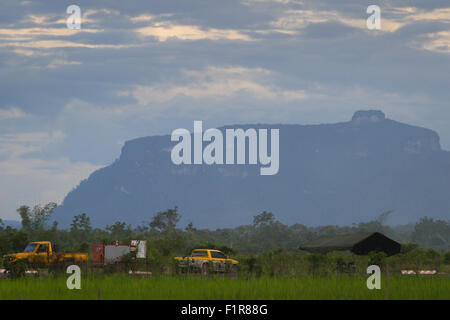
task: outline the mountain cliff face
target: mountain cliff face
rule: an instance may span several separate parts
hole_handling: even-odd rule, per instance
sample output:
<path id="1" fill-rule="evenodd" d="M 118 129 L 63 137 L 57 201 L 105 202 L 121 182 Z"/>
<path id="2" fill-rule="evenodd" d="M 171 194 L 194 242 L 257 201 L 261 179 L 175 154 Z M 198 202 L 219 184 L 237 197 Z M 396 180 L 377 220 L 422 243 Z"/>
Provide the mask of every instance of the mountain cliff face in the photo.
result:
<path id="1" fill-rule="evenodd" d="M 183 215 L 182 223 L 193 222 L 195 226 L 212 228 L 234 226 L 251 222 L 253 216 L 264 210 L 271 211 L 284 223 L 302 223 L 307 225 L 350 224 L 375 218 L 383 211 L 394 210 L 389 222 L 402 224 L 417 220 L 421 215 L 448 219 L 450 215 L 450 152 L 441 150 L 438 135 L 431 130 L 400 123 L 386 118 L 382 111 L 357 111 L 350 122 L 332 124 L 310 125 L 245 125 L 238 128 L 278 128 L 280 136 L 279 149 L 279 173 L 271 176 L 260 176 L 260 165 L 174 165 L 171 160 L 171 149 L 177 143 L 170 140 L 170 135 L 140 138 L 126 142 L 120 157 L 111 165 L 98 170 L 67 195 L 62 205 L 55 210 L 55 218 L 64 226 L 68 226 L 74 215 L 86 212 L 91 218 L 93 225 L 98 226 L 123 221 L 136 225 L 149 220 L 154 213 L 177 206 Z"/>

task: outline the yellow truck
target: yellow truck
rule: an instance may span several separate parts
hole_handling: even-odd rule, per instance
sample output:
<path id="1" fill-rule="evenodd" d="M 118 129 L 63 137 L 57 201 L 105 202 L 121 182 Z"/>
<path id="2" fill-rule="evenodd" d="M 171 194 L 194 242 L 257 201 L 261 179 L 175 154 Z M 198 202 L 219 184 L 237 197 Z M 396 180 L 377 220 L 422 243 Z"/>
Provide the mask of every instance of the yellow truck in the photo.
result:
<path id="1" fill-rule="evenodd" d="M 88 261 L 88 253 L 66 253 L 60 252 L 56 246 L 51 241 L 36 241 L 34 242 L 30 242 L 26 247 L 23 252 L 19 253 L 5 255 L 3 258 L 3 266 L 7 268 L 9 265 L 18 261 L 24 261 L 31 267 L 35 266 L 46 267 L 58 265 L 67 266 L 73 264 L 82 265 Z"/>
<path id="2" fill-rule="evenodd" d="M 175 257 L 175 260 L 177 260 L 182 273 L 190 272 L 199 272 L 199 271 L 203 274 L 207 274 L 211 271 L 218 272 L 225 272 L 236 273 L 238 266 L 239 262 L 237 260 L 231 259 L 222 252 L 218 250 L 212 249 L 194 249 L 189 257 Z"/>

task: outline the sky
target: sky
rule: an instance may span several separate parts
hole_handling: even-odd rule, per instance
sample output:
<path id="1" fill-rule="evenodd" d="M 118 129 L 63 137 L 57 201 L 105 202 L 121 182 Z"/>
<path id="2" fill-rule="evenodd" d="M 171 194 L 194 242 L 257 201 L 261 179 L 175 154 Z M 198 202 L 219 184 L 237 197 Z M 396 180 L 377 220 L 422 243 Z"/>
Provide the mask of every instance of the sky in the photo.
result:
<path id="1" fill-rule="evenodd" d="M 301 1 L 295 0 L 215 0 L 83 1 L 36 1 L 0 0 L 0 218 L 18 220 L 17 208 L 22 205 L 34 206 L 52 201 L 60 203 L 66 194 L 94 171 L 118 159 L 123 142 L 138 137 L 171 133 L 176 127 L 192 130 L 193 120 L 203 120 L 205 128 L 238 123 L 281 123 L 312 124 L 348 121 L 357 109 L 380 109 L 391 119 L 435 130 L 440 135 L 442 148 L 450 151 L 450 2 L 446 0 L 400 0 L 396 1 L 326 0 Z M 381 30 L 368 30 L 366 21 L 370 15 L 366 12 L 368 5 L 379 5 L 381 12 Z M 77 30 L 67 28 L 67 7 L 74 4 L 81 8 L 81 28 Z"/>

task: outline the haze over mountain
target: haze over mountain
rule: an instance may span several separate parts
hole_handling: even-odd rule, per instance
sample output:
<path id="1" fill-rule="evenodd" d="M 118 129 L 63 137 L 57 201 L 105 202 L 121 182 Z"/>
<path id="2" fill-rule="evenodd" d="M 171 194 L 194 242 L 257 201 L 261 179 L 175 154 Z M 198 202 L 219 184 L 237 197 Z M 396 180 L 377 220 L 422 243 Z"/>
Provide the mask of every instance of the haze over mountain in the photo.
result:
<path id="1" fill-rule="evenodd" d="M 171 160 L 171 148 L 177 143 L 170 140 L 170 135 L 145 137 L 127 141 L 124 145 L 119 159 L 109 166 L 96 171 L 66 196 L 64 202 L 54 211 L 54 218 L 67 228 L 74 215 L 86 212 L 95 227 L 122 221 L 136 225 L 149 220 L 156 212 L 177 206 L 183 217 L 181 223 L 193 222 L 196 227 L 228 227 L 251 223 L 253 216 L 264 210 L 272 211 L 280 221 L 288 224 L 301 223 L 308 225 L 351 224 L 376 218 L 382 211 L 395 210 L 388 222 L 395 224 L 404 224 L 415 221 L 422 216 L 448 219 L 450 215 L 450 153 L 441 149 L 438 135 L 434 131 L 387 119 L 381 111 L 357 111 L 349 122 L 331 124 L 307 125 L 264 124 L 231 126 L 220 128 L 278 128 L 280 132 L 279 174 L 271 176 L 260 176 L 260 165 L 174 165 Z"/>
<path id="2" fill-rule="evenodd" d="M 4 227 L 9 227 L 7 226 L 14 228 L 19 229 L 23 226 L 22 225 L 20 221 L 12 220 L 2 220 L 1 222 L 3 223 Z M 1 228 L 1 224 L 0 222 L 0 226 Z"/>

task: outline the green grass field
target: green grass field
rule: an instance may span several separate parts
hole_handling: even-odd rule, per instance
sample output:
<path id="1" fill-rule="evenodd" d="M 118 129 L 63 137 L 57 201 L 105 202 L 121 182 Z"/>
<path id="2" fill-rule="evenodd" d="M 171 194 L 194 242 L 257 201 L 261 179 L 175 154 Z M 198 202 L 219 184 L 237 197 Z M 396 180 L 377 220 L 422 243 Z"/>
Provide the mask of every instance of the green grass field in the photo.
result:
<path id="1" fill-rule="evenodd" d="M 343 276 L 339 277 L 303 278 L 258 278 L 246 279 L 212 278 L 204 279 L 200 278 L 160 277 L 137 278 L 121 275 L 109 276 L 83 279 L 81 290 L 68 290 L 66 286 L 66 278 L 25 278 L 14 280 L 0 279 L 0 300 L 13 299 L 97 299 L 99 287 L 101 294 L 101 299 L 158 299 L 166 300 L 175 299 L 197 299 L 201 300 L 216 299 L 308 299 L 385 299 L 384 278 L 381 290 L 369 290 L 366 286 L 366 278 Z M 389 278 L 389 299 L 450 299 L 450 277 L 401 277 L 397 276 Z"/>

